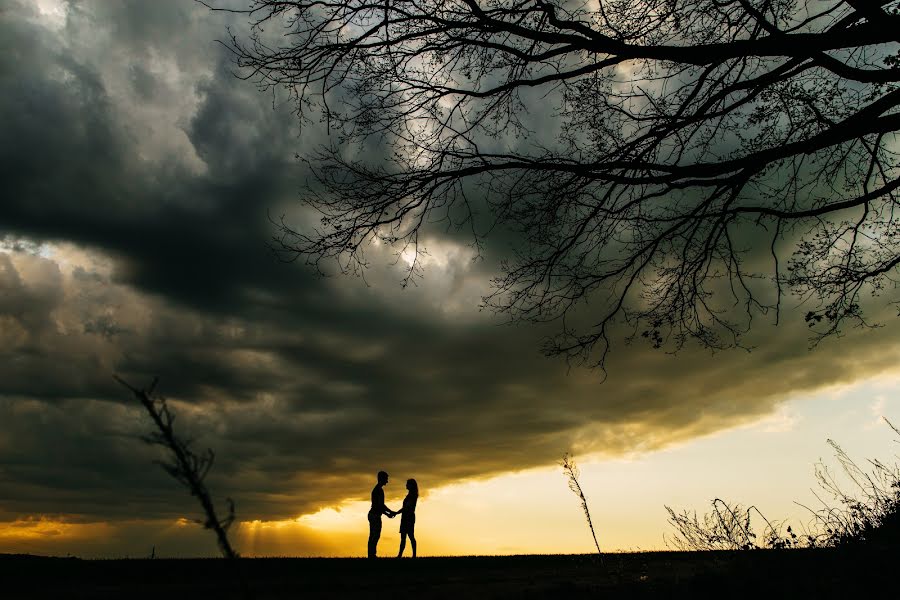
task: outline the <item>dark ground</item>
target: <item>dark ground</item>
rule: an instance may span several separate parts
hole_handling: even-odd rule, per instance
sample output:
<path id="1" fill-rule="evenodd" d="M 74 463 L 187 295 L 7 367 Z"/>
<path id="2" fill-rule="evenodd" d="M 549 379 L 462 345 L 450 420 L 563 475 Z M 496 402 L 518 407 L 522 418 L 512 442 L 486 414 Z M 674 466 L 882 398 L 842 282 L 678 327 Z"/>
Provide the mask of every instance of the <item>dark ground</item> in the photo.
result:
<path id="1" fill-rule="evenodd" d="M 897 551 L 873 551 L 796 550 L 790 551 L 698 552 L 661 552 L 604 555 L 602 566 L 595 555 L 424 558 L 396 560 L 282 558 L 242 559 L 238 565 L 255 599 L 380 598 L 440 599 L 475 598 L 554 598 L 561 600 L 580 598 L 758 597 L 835 598 L 900 598 Z M 128 600 L 182 598 L 238 599 L 242 597 L 235 567 L 222 559 L 149 559 L 89 560 L 0 555 L 0 598 L 121 599 Z"/>

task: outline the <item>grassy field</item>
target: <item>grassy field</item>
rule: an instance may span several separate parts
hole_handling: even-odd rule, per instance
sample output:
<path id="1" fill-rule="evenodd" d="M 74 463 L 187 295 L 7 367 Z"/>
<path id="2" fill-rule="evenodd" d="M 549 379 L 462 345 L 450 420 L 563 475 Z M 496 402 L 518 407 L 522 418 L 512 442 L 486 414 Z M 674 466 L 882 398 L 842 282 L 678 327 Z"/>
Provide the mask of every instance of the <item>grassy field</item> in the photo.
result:
<path id="1" fill-rule="evenodd" d="M 842 552 L 830 550 L 797 550 L 789 551 L 709 552 L 659 552 L 604 555 L 603 564 L 593 555 L 422 558 L 395 560 L 288 558 L 242 559 L 238 567 L 255 599 L 296 598 L 413 598 L 417 599 L 498 598 L 584 598 L 745 597 L 852 598 L 865 594 L 874 598 L 897 598 L 897 552 Z M 223 559 L 147 559 L 93 560 L 0 555 L 0 598 L 102 598 L 107 599 L 242 598 L 236 570 Z M 875 593 L 883 585 L 888 592 Z"/>

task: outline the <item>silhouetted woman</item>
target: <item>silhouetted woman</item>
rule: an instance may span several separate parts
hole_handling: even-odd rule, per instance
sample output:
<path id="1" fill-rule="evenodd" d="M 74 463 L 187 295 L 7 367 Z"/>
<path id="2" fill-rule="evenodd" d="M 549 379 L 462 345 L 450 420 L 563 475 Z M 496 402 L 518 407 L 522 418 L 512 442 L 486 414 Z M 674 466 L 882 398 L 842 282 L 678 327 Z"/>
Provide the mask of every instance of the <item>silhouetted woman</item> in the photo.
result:
<path id="1" fill-rule="evenodd" d="M 416 541 L 414 533 L 415 523 L 415 512 L 418 496 L 418 487 L 415 479 L 408 479 L 406 485 L 408 493 L 403 501 L 402 508 L 394 513 L 401 515 L 400 531 L 401 537 L 399 551 L 397 557 L 401 557 L 405 549 L 407 536 L 409 536 L 413 558 L 416 558 Z"/>

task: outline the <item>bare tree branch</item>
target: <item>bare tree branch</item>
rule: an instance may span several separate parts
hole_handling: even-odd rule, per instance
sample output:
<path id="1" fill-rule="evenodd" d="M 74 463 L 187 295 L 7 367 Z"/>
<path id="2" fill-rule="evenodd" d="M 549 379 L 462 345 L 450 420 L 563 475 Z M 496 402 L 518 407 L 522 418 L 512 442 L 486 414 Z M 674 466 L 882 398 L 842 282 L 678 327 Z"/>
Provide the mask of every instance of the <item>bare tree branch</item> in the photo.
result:
<path id="1" fill-rule="evenodd" d="M 158 381 L 155 377 L 148 389 L 140 389 L 131 385 L 117 375 L 114 375 L 115 380 L 132 392 L 153 420 L 156 430 L 142 438 L 148 444 L 161 446 L 170 452 L 170 460 L 157 462 L 163 470 L 186 488 L 200 503 L 206 518 L 197 522 L 214 532 L 218 546 L 223 556 L 228 559 L 237 559 L 238 555 L 231 545 L 227 533 L 235 518 L 234 501 L 227 497 L 228 515 L 223 519 L 217 515 L 214 504 L 204 481 L 214 461 L 215 455 L 211 448 L 198 455 L 192 448 L 190 442 L 181 439 L 174 431 L 175 416 L 169 408 L 165 398 L 154 394 Z"/>
<path id="2" fill-rule="evenodd" d="M 336 261 L 345 272 L 359 273 L 367 266 L 366 249 L 373 240 L 415 251 L 433 223 L 470 228 L 477 248 L 498 225 L 518 233 L 523 241 L 504 266 L 484 304 L 515 321 L 559 321 L 561 332 L 544 347 L 547 353 L 602 366 L 618 324 L 657 347 L 678 350 L 688 341 L 712 348 L 740 346 L 756 315 L 780 315 L 784 293 L 808 303 L 813 342 L 840 332 L 845 324 L 866 326 L 861 297 L 894 288 L 900 254 L 900 229 L 895 219 L 900 181 L 900 1 L 786 0 L 609 0 L 596 5 L 570 0 L 366 0 L 254 1 L 244 13 L 253 27 L 248 37 L 232 33 L 224 43 L 233 51 L 239 74 L 265 90 L 284 88 L 293 96 L 301 121 L 324 119 L 333 142 L 302 157 L 315 176 L 305 200 L 322 214 L 320 226 L 311 229 L 281 222 L 273 246 L 285 260 Z"/>

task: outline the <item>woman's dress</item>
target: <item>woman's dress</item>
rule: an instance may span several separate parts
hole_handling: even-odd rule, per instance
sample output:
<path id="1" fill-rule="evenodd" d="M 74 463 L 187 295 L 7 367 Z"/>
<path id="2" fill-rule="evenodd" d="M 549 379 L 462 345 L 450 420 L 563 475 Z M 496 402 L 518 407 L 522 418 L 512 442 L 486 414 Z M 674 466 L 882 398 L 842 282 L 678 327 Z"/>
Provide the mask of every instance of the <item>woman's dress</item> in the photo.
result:
<path id="1" fill-rule="evenodd" d="M 400 528 L 399 533 L 414 534 L 415 518 L 415 511 L 417 500 L 418 498 L 409 493 L 403 501 Z"/>

